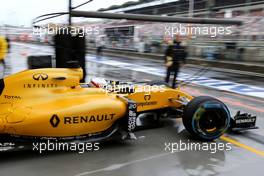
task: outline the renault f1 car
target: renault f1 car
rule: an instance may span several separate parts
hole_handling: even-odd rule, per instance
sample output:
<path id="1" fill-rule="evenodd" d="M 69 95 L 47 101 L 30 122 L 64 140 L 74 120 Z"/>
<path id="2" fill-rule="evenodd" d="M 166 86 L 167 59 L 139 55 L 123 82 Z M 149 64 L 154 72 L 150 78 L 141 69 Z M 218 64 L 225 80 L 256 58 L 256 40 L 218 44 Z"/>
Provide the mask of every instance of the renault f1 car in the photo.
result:
<path id="1" fill-rule="evenodd" d="M 191 135 L 198 139 L 209 141 L 217 139 L 230 128 L 235 129 L 250 129 L 255 128 L 256 117 L 245 114 L 238 113 L 235 118 L 231 118 L 230 112 L 225 104 L 214 98 L 206 96 L 198 97 L 194 97 L 179 89 L 173 89 L 165 84 L 159 82 L 145 83 L 139 83 L 131 87 L 131 83 L 121 83 L 110 81 L 101 82 L 94 80 L 87 84 L 79 84 L 83 74 L 81 68 L 69 68 L 65 69 L 61 68 L 50 68 L 46 69 L 27 70 L 12 75 L 0 80 L 0 128 L 1 140 L 24 141 L 53 139 L 60 140 L 76 140 L 84 139 L 94 141 L 106 139 L 117 133 L 122 134 L 122 138 L 133 138 L 133 133 L 137 128 L 138 119 L 157 117 L 165 117 L 169 114 L 176 118 L 181 118 L 186 129 Z M 147 85 L 148 89 L 144 89 Z"/>

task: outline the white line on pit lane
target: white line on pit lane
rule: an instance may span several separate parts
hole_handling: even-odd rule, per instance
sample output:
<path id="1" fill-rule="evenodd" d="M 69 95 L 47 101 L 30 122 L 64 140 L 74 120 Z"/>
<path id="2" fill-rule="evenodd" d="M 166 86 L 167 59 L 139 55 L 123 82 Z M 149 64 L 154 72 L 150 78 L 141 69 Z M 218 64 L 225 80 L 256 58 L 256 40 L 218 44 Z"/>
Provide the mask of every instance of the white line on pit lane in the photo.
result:
<path id="1" fill-rule="evenodd" d="M 150 160 L 160 158 L 165 156 L 172 155 L 171 153 L 164 153 L 162 154 L 156 155 L 149 157 L 141 159 L 131 161 L 120 164 L 114 164 L 104 168 L 91 171 L 87 171 L 87 172 L 80 173 L 74 176 L 84 176 L 97 173 L 100 172 L 111 171 L 116 170 L 129 165 L 135 164 L 141 162 Z"/>

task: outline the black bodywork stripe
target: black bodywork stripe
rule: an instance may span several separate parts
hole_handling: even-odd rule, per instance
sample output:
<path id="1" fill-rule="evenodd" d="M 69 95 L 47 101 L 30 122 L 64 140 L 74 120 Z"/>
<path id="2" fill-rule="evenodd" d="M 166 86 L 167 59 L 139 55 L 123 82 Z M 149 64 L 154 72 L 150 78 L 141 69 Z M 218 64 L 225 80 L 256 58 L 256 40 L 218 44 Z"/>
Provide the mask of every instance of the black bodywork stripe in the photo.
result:
<path id="1" fill-rule="evenodd" d="M 0 79 L 0 95 L 1 95 L 3 91 L 5 86 L 4 81 L 3 79 Z"/>

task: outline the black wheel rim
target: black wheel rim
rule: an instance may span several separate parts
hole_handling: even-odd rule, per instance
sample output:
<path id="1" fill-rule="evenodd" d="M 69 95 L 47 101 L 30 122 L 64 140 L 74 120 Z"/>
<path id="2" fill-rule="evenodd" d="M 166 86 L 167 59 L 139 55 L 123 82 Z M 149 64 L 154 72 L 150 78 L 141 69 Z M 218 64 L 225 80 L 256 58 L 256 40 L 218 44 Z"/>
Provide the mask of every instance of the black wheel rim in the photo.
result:
<path id="1" fill-rule="evenodd" d="M 217 104 L 211 104 L 209 107 L 211 108 L 208 108 L 208 104 L 204 105 L 197 109 L 194 115 L 193 122 L 193 129 L 196 133 L 204 138 L 209 139 L 218 137 L 222 135 L 226 130 L 228 126 L 230 119 L 229 112 L 226 107 L 220 106 L 219 103 Z"/>

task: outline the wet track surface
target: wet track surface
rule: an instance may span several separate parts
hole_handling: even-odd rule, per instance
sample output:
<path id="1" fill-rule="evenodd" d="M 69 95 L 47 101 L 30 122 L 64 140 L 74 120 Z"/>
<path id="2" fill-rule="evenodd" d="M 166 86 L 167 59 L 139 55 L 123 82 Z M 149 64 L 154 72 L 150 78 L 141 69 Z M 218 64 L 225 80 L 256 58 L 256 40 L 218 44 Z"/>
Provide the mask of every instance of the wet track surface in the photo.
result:
<path id="1" fill-rule="evenodd" d="M 189 150 L 173 152 L 165 148 L 167 143 L 175 143 L 179 144 L 185 142 L 186 144 L 195 143 L 203 144 L 202 143 L 191 139 L 189 135 L 184 129 L 180 120 L 166 120 L 160 128 L 136 132 L 138 140 L 134 141 L 110 141 L 100 145 L 100 151 L 86 152 L 82 155 L 75 152 L 52 152 L 45 154 L 41 154 L 31 151 L 1 153 L 0 162 L 0 175 L 8 176 L 19 175 L 28 176 L 41 175 L 86 176 L 84 175 L 111 176 L 128 176 L 132 175 L 143 176 L 147 175 L 160 176 L 188 175 L 192 176 L 205 175 L 260 175 L 263 171 L 262 167 L 264 163 L 264 100 L 259 98 L 223 91 L 202 86 L 192 85 L 183 86 L 184 90 L 195 96 L 206 95 L 215 97 L 227 104 L 233 116 L 239 110 L 253 114 L 258 116 L 257 123 L 260 129 L 250 131 L 239 134 L 227 134 L 215 142 L 225 144 L 230 142 L 233 150 L 219 151 L 199 151 Z M 103 77 L 110 79 L 125 81 L 140 81 L 163 80 L 163 77 L 138 71 L 133 71 L 128 68 L 121 68 L 118 66 L 112 66 L 108 64 L 100 64 L 97 62 L 91 62 L 88 57 L 88 66 L 87 70 L 89 75 L 88 80 L 92 77 Z M 50 47 L 27 44 L 17 44 L 12 45 L 12 50 L 8 62 L 12 67 L 11 73 L 13 73 L 26 69 L 26 56 L 30 55 L 47 54 L 54 52 Z M 261 77 L 256 77 L 241 75 L 234 73 L 226 73 L 210 70 L 204 74 L 210 78 L 224 80 L 256 86 L 264 87 L 263 82 Z M 150 67 L 162 66 L 162 63 L 148 60 L 130 60 L 123 58 L 105 58 L 111 60 L 115 60 L 127 63 L 139 64 L 143 66 Z M 197 68 L 187 66 L 181 72 L 191 74 L 197 72 Z"/>

